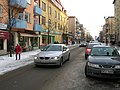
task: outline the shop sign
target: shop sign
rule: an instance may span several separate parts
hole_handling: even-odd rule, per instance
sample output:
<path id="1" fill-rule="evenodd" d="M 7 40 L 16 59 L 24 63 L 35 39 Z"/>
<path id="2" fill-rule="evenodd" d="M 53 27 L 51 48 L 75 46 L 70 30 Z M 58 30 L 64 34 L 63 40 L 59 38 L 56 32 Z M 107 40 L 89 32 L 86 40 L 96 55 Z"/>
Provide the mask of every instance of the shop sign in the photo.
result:
<path id="1" fill-rule="evenodd" d="M 0 29 L 7 29 L 7 24 L 0 23 Z"/>
<path id="2" fill-rule="evenodd" d="M 9 32 L 3 31 L 0 30 L 0 38 L 5 39 L 9 39 Z"/>

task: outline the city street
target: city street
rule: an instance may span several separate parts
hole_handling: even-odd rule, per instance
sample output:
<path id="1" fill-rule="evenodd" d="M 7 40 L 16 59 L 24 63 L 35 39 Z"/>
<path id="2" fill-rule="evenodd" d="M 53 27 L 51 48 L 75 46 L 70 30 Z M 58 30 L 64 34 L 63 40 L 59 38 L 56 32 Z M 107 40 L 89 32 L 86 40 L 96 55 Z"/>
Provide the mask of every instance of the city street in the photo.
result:
<path id="1" fill-rule="evenodd" d="M 84 47 L 78 48 L 80 47 L 73 49 L 71 52 L 71 60 L 64 63 L 62 67 L 58 68 L 58 67 L 49 66 L 45 66 L 35 67 L 33 63 L 15 70 L 7 73 L 3 75 L 0 76 L 0 89 L 3 90 L 120 90 L 120 80 L 111 79 L 106 79 L 90 78 L 86 78 L 84 74 L 85 59 L 84 58 Z"/>

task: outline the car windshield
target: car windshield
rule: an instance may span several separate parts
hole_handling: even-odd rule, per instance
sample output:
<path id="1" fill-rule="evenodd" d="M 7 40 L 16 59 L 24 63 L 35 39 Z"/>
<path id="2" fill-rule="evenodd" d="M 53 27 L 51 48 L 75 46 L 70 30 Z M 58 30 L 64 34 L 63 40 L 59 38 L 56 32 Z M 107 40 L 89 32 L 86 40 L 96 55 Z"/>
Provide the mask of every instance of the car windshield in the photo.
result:
<path id="1" fill-rule="evenodd" d="M 44 51 L 62 51 L 62 46 L 58 45 L 49 45 L 45 47 L 41 50 Z"/>
<path id="2" fill-rule="evenodd" d="M 118 56 L 119 55 L 118 51 L 114 48 L 110 47 L 94 47 L 91 52 L 90 55 L 93 56 Z"/>

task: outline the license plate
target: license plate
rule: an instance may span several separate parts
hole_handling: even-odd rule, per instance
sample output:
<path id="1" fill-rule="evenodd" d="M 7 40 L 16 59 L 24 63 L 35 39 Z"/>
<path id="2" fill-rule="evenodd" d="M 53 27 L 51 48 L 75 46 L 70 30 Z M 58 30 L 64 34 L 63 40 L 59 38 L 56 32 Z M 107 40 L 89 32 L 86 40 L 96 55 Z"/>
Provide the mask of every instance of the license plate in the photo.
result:
<path id="1" fill-rule="evenodd" d="M 113 74 L 115 72 L 112 70 L 101 70 L 101 73 L 108 74 Z"/>

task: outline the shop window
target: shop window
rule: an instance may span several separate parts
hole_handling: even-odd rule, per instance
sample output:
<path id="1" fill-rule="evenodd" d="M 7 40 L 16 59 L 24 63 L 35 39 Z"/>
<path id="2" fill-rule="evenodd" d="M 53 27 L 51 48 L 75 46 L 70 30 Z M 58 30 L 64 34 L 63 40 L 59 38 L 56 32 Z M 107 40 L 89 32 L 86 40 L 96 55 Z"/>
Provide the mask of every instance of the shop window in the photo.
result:
<path id="1" fill-rule="evenodd" d="M 0 39 L 0 50 L 3 50 L 3 39 Z"/>

